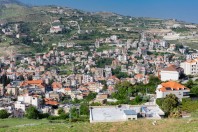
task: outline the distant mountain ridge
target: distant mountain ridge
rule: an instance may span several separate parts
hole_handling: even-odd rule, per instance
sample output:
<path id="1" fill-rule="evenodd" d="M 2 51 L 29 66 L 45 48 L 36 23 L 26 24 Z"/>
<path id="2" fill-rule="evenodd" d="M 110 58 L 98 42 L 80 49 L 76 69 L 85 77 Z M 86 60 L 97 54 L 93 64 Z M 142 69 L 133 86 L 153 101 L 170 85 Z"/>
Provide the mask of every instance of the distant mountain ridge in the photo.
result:
<path id="1" fill-rule="evenodd" d="M 24 5 L 24 4 L 16 0 L 0 0 L 0 5 L 9 4 L 13 4 Z"/>

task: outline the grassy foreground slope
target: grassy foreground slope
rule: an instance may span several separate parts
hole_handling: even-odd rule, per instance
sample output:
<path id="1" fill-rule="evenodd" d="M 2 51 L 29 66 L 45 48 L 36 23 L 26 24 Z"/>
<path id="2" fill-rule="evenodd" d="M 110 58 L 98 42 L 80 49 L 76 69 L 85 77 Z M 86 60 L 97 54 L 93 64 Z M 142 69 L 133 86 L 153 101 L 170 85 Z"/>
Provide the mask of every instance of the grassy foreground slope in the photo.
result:
<path id="1" fill-rule="evenodd" d="M 132 132 L 130 131 L 140 132 L 144 131 L 145 132 L 170 132 L 168 131 L 175 132 L 189 132 L 189 131 L 193 132 L 197 132 L 198 130 L 198 119 L 168 119 L 158 120 L 156 126 L 152 125 L 153 120 L 140 120 L 128 122 L 110 123 L 101 123 L 91 124 L 88 122 L 65 123 L 50 123 L 50 121 L 46 120 L 38 120 L 18 119 L 6 119 L 4 120 L 0 120 L 0 131 L 5 132 L 12 132 L 18 131 L 23 132 L 37 132 L 44 131 L 48 132 L 52 131 L 63 132 Z"/>

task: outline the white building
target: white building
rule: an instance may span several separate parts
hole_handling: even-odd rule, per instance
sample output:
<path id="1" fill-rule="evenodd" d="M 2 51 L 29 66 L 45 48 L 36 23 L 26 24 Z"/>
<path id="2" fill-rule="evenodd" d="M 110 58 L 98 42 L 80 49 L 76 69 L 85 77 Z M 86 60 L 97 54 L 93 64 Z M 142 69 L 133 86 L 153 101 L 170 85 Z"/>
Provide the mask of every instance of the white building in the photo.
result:
<path id="1" fill-rule="evenodd" d="M 23 110 L 21 111 L 25 112 L 27 107 L 26 104 L 25 104 L 21 102 L 17 101 L 16 103 L 15 101 L 14 108 L 17 110 Z"/>
<path id="2" fill-rule="evenodd" d="M 162 38 L 165 40 L 178 40 L 180 38 L 180 34 L 173 33 L 169 33 Z"/>
<path id="3" fill-rule="evenodd" d="M 194 53 L 186 55 L 186 59 L 188 60 L 189 59 L 194 59 L 198 58 L 198 53 Z"/>
<path id="4" fill-rule="evenodd" d="M 184 69 L 184 73 L 187 75 L 197 75 L 198 73 L 198 58 L 196 59 L 187 61 L 180 64 L 180 66 Z"/>
<path id="5" fill-rule="evenodd" d="M 34 97 L 26 95 L 22 96 L 18 96 L 17 102 L 18 101 L 22 103 L 33 105 L 33 106 L 38 107 L 40 106 L 40 99 L 38 97 Z"/>
<path id="6" fill-rule="evenodd" d="M 172 80 L 176 81 L 180 79 L 179 78 L 181 74 L 183 71 L 183 69 L 174 65 L 170 65 L 170 66 L 165 68 L 161 70 L 160 74 L 161 78 L 161 81 L 167 81 Z"/>
<path id="7" fill-rule="evenodd" d="M 188 98 L 189 96 L 190 89 L 179 83 L 174 81 L 168 81 L 170 82 L 166 82 L 159 85 L 158 86 L 156 90 L 156 98 L 164 98 L 168 95 L 171 94 L 175 94 L 181 101 L 183 97 L 184 98 Z"/>
<path id="8" fill-rule="evenodd" d="M 82 83 L 86 83 L 93 82 L 93 77 L 89 75 L 85 74 L 83 74 L 83 78 Z"/>
<path id="9" fill-rule="evenodd" d="M 94 106 L 90 107 L 90 123 L 103 122 L 120 122 L 132 120 L 137 120 L 137 115 L 141 115 L 147 119 L 160 119 L 164 116 L 164 112 L 158 107 L 160 106 L 154 105 L 123 105 L 121 106 Z"/>
<path id="10" fill-rule="evenodd" d="M 62 32 L 63 28 L 62 30 L 61 26 L 54 26 L 50 28 L 50 33 L 55 33 Z"/>

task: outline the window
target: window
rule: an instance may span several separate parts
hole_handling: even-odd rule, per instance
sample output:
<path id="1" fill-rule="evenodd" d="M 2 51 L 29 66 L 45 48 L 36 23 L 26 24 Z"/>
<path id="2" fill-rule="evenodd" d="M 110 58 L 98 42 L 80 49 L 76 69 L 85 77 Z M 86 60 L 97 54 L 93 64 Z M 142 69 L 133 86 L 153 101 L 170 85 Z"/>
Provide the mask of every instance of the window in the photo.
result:
<path id="1" fill-rule="evenodd" d="M 169 87 L 166 87 L 166 90 L 173 90 Z"/>
<path id="2" fill-rule="evenodd" d="M 189 96 L 189 92 L 183 92 L 183 96 Z"/>

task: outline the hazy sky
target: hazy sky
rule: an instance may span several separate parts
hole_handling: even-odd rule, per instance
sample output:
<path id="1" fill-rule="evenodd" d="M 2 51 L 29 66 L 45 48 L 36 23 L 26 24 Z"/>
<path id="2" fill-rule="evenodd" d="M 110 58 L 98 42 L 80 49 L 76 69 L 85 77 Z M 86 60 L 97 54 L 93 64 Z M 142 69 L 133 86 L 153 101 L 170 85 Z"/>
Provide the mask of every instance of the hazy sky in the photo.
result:
<path id="1" fill-rule="evenodd" d="M 138 17 L 145 17 L 166 18 L 174 18 L 180 20 L 185 20 L 183 21 L 198 23 L 198 0 L 18 0 L 27 4 L 36 5 L 56 5 L 65 6 L 73 8 L 80 9 L 87 11 L 108 11 L 118 13 L 124 15 L 128 15 Z"/>

